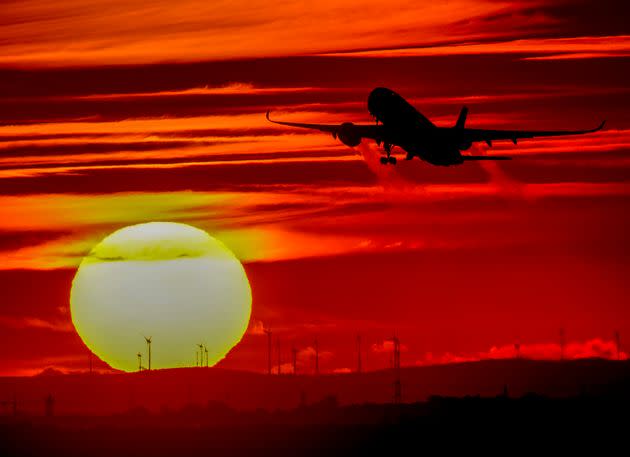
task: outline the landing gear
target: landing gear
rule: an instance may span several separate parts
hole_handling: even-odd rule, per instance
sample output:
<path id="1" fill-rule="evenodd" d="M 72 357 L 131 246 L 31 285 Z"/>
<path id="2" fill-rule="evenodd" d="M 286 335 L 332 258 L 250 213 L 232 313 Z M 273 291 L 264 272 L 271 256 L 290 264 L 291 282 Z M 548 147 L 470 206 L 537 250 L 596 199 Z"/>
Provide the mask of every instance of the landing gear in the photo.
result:
<path id="1" fill-rule="evenodd" d="M 392 143 L 383 142 L 379 139 L 376 140 L 378 147 L 382 142 L 383 144 L 383 148 L 387 156 L 381 157 L 380 156 L 380 160 L 381 164 L 385 165 L 389 164 L 394 165 L 398 162 L 397 161 L 396 157 L 391 156 L 392 147 Z"/>
<path id="2" fill-rule="evenodd" d="M 381 157 L 380 160 L 381 164 L 385 165 L 388 164 L 394 165 L 398 162 L 397 161 L 396 157 L 391 156 L 392 145 L 389 143 L 385 142 L 384 144 L 383 142 L 383 148 L 386 153 L 386 157 Z M 378 142 L 380 146 L 380 139 Z"/>

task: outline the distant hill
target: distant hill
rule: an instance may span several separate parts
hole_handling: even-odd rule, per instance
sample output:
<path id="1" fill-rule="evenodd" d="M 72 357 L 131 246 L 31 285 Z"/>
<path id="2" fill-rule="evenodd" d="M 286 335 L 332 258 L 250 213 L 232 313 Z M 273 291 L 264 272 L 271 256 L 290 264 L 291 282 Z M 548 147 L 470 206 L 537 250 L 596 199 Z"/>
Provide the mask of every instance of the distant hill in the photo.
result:
<path id="1" fill-rule="evenodd" d="M 310 375 L 272 375 L 212 368 L 182 368 L 131 373 L 44 375 L 29 377 L 0 377 L 0 399 L 7 415 L 10 402 L 15 398 L 20 412 L 43 415 L 45 398 L 50 394 L 55 400 L 55 414 L 112 414 L 142 407 L 155 412 L 165 408 L 181 408 L 188 404 L 206 404 L 210 402 L 221 402 L 235 409 L 266 409 L 293 408 L 301 404 L 311 404 L 333 395 L 341 405 L 364 403 L 384 403 L 392 401 L 395 372 L 390 370 L 361 373 Z M 459 397 L 468 395 L 495 396 L 507 389 L 510 396 L 517 397 L 532 393 L 554 397 L 560 397 L 614 390 L 630 385 L 630 362 L 605 360 L 537 361 L 520 359 L 516 360 L 493 360 L 455 364 L 401 368 L 402 402 L 422 401 L 433 395 Z"/>

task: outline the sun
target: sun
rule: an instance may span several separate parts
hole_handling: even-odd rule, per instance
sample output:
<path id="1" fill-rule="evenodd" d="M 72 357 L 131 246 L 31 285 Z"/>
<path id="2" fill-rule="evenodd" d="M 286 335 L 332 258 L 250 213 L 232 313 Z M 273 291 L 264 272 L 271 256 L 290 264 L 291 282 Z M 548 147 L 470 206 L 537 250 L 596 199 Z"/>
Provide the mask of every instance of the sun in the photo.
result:
<path id="1" fill-rule="evenodd" d="M 152 222 L 126 227 L 114 232 L 98 243 L 82 261 L 73 280 L 70 298 L 70 306 L 73 324 L 84 342 L 93 353 L 114 368 L 129 371 L 139 370 L 138 352 L 144 365 L 149 364 L 145 337 L 151 337 L 151 368 L 170 368 L 194 365 L 199 343 L 207 349 L 208 364 L 212 366 L 222 359 L 241 339 L 247 328 L 251 312 L 251 291 L 248 279 L 241 263 L 227 247 L 204 231 L 186 224 L 166 222 Z"/>

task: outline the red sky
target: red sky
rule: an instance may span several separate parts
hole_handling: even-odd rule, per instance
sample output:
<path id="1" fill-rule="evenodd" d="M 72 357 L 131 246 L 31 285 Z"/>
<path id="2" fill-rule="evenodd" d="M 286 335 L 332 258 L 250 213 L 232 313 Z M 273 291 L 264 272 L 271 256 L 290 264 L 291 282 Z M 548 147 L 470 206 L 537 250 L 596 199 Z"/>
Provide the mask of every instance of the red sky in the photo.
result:
<path id="1" fill-rule="evenodd" d="M 244 261 L 254 294 L 252 329 L 221 364 L 230 368 L 265 370 L 265 345 L 260 326 L 271 327 L 284 343 L 286 362 L 293 343 L 301 350 L 299 362 L 308 371 L 314 338 L 321 342 L 323 371 L 355 368 L 355 334 L 362 333 L 368 369 L 387 366 L 389 353 L 382 340 L 397 333 L 404 345 L 402 364 L 420 364 L 510 355 L 514 341 L 521 341 L 524 356 L 558 357 L 558 329 L 566 329 L 568 357 L 614 355 L 613 332 L 630 341 L 630 311 L 628 307 L 630 168 L 630 32 L 625 1 L 574 1 L 500 0 L 433 2 L 294 2 L 213 2 L 181 0 L 175 10 L 169 1 L 21 1 L 4 2 L 0 25 L 0 356 L 0 374 L 34 373 L 51 366 L 70 371 L 87 367 L 87 350 L 72 328 L 68 312 L 69 285 L 81 257 L 103 236 L 124 225 L 155 220 L 185 221 L 205 229 L 226 243 Z M 540 129 L 593 127 L 607 118 L 606 130 L 590 136 L 494 145 L 495 150 L 515 156 L 512 162 L 439 168 L 415 161 L 384 169 L 377 162 L 375 145 L 366 143 L 353 150 L 325 135 L 279 128 L 266 122 L 263 112 L 272 107 L 277 118 L 319 122 L 371 122 L 365 104 L 370 89 L 382 85 L 398 91 L 438 125 L 452 125 L 462 104 L 470 107 L 469 126 Z"/>

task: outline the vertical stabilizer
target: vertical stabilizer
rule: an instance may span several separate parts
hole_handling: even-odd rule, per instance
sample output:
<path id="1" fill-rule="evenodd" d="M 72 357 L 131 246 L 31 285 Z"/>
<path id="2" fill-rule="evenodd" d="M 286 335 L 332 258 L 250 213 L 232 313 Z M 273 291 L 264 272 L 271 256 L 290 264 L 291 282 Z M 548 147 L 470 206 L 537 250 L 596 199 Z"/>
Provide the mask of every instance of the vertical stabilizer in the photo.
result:
<path id="1" fill-rule="evenodd" d="M 466 121 L 468 113 L 468 108 L 464 105 L 461 110 L 455 126 L 457 128 L 464 128 L 465 126 Z"/>

